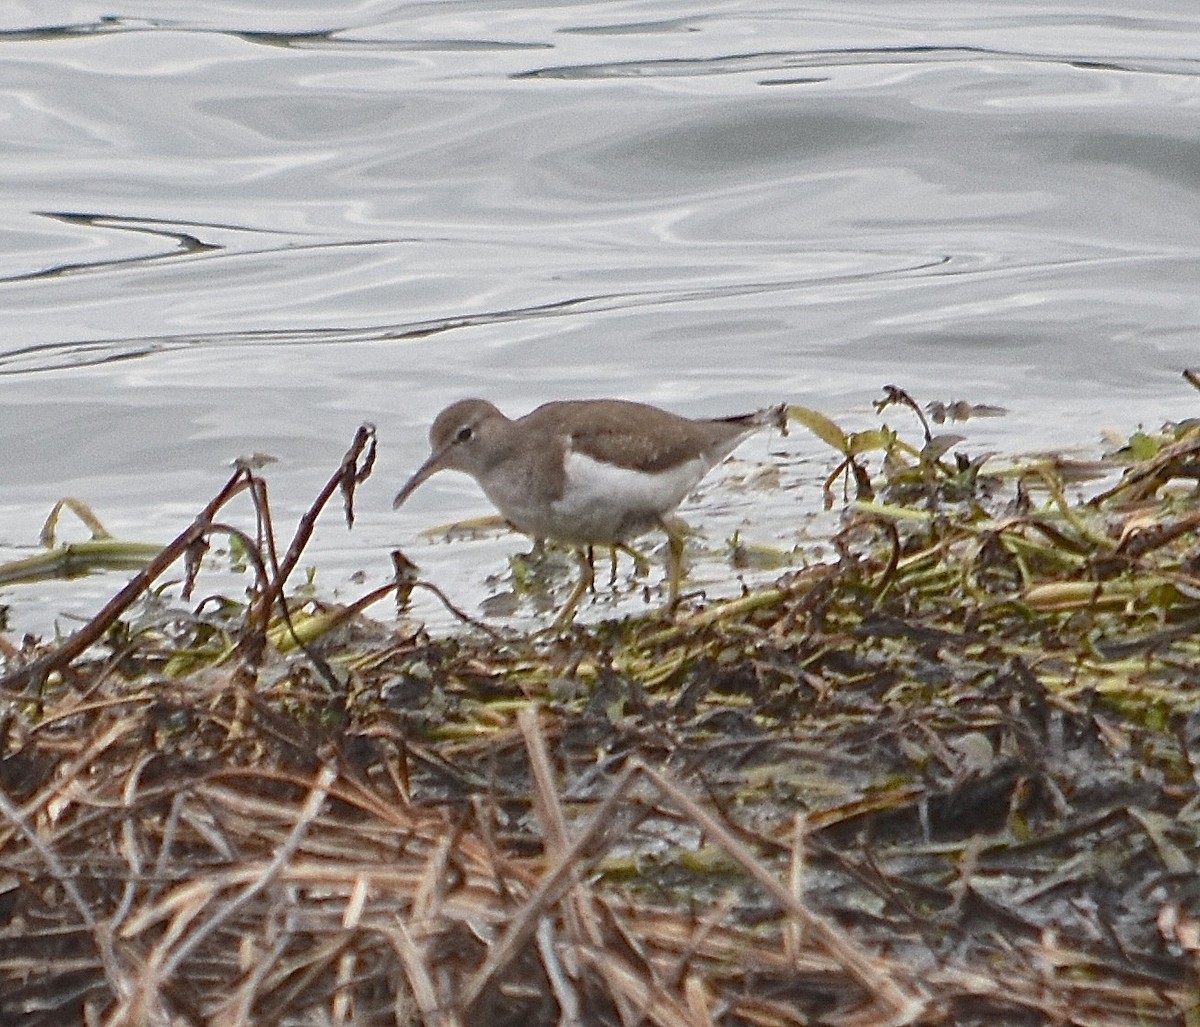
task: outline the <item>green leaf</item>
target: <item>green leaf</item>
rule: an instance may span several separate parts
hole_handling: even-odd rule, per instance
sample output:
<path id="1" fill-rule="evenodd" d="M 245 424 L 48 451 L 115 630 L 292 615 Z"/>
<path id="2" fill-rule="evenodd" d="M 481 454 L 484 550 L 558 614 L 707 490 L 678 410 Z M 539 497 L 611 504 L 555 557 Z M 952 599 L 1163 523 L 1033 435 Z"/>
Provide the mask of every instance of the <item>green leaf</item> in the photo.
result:
<path id="1" fill-rule="evenodd" d="M 813 409 L 796 405 L 792 405 L 787 408 L 787 417 L 801 424 L 832 448 L 843 454 L 849 454 L 849 439 L 840 427 L 825 415 Z"/>
<path id="2" fill-rule="evenodd" d="M 1156 456 L 1160 448 L 1159 440 L 1141 431 L 1136 431 L 1129 438 L 1127 449 L 1134 461 L 1141 461 L 1148 460 Z"/>
<path id="3" fill-rule="evenodd" d="M 956 445 L 966 440 L 964 436 L 953 434 L 943 434 L 931 437 L 923 449 L 921 454 L 923 459 L 930 463 L 936 462 L 947 452 Z"/>
<path id="4" fill-rule="evenodd" d="M 853 433 L 850 437 L 848 455 L 856 456 L 866 452 L 878 450 L 887 452 L 891 447 L 895 438 L 894 432 L 885 427 Z"/>

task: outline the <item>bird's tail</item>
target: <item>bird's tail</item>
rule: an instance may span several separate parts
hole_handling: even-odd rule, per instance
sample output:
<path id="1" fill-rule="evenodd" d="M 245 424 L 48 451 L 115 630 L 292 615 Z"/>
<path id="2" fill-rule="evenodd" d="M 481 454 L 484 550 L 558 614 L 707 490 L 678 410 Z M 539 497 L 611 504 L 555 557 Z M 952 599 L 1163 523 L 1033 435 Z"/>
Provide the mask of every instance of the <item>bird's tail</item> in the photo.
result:
<path id="1" fill-rule="evenodd" d="M 741 425 L 748 430 L 755 430 L 767 427 L 772 427 L 778 430 L 784 436 L 788 435 L 788 404 L 782 403 L 750 413 L 718 419 L 727 423 Z"/>

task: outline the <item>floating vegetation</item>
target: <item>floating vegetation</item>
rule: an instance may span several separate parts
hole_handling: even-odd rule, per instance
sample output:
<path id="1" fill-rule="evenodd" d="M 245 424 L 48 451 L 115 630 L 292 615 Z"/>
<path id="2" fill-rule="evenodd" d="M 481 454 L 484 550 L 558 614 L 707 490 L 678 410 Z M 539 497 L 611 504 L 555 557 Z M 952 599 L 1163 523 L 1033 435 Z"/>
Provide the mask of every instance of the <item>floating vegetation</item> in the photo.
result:
<path id="1" fill-rule="evenodd" d="M 44 552 L 0 565 L 0 586 L 33 582 L 60 577 L 70 578 L 103 570 L 137 569 L 150 563 L 161 552 L 162 546 L 114 539 L 87 505 L 74 497 L 65 497 L 54 505 L 43 526 L 39 540 Z M 58 523 L 64 509 L 74 513 L 91 532 L 91 538 L 81 542 L 57 544 Z"/>
<path id="2" fill-rule="evenodd" d="M 934 435 L 916 402 L 890 386 L 879 406 L 918 420 L 918 438 L 887 425 L 852 434 L 814 411 L 789 412 L 838 453 L 825 496 L 846 512 L 829 560 L 809 562 L 726 601 L 687 604 L 673 619 L 654 614 L 526 636 L 470 620 L 452 637 L 434 637 L 403 613 L 413 589 L 439 591 L 397 552 L 395 581 L 349 605 L 334 605 L 288 585 L 318 515 L 340 491 L 347 519 L 374 460 L 374 433 L 364 426 L 286 547 L 277 544 L 264 479 L 249 465 L 87 625 L 65 640 L 4 646 L 0 702 L 0 1024 L 288 1023 L 473 1025 L 1198 1024 L 1200 939 L 1200 539 L 1200 426 L 1185 423 L 1119 440 L 1106 460 L 969 457 L 957 437 Z M 212 536 L 234 537 L 255 578 L 248 599 L 146 611 L 158 576 L 182 559 L 188 596 Z M 252 500 L 253 530 L 231 527 L 223 508 L 239 495 Z M 401 614 L 371 620 L 362 611 L 390 597 Z"/>

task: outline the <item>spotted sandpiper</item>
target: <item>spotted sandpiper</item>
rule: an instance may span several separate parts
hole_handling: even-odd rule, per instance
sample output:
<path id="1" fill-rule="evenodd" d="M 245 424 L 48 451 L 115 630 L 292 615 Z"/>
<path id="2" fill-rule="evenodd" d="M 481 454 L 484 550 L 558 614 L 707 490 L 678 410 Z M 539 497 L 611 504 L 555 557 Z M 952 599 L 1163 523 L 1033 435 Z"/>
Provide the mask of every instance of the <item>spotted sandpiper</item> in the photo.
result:
<path id="1" fill-rule="evenodd" d="M 531 537 L 564 543 L 577 549 L 582 572 L 580 581 L 555 623 L 567 623 L 593 580 L 592 564 L 584 551 L 596 544 L 618 546 L 658 526 L 668 535 L 668 608 L 677 603 L 683 538 L 665 519 L 713 468 L 753 432 L 772 424 L 787 434 L 785 404 L 744 415 L 715 419 L 689 419 L 649 405 L 614 399 L 550 402 L 513 421 L 484 399 L 465 399 L 448 406 L 436 418 L 430 430 L 431 455 L 396 495 L 393 506 L 398 509 L 418 486 L 440 470 L 451 469 L 469 473 L 511 526 Z"/>

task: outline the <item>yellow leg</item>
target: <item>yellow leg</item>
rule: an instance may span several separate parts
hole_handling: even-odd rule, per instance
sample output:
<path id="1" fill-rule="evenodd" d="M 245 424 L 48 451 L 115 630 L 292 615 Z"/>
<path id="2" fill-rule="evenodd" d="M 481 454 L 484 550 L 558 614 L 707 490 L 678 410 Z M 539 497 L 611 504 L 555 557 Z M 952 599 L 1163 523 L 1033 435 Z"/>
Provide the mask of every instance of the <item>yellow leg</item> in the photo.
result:
<path id="1" fill-rule="evenodd" d="M 613 551 L 613 557 L 615 563 L 618 551 L 626 553 L 633 560 L 635 565 L 634 570 L 635 575 L 640 576 L 645 575 L 649 569 L 649 563 L 646 557 L 642 553 L 625 543 L 617 543 Z"/>
<path id="2" fill-rule="evenodd" d="M 555 618 L 554 627 L 562 627 L 570 623 L 573 619 L 577 608 L 583 597 L 594 584 L 594 569 L 589 550 L 578 547 L 575 552 L 581 571 L 580 579 L 568 600 Z"/>
<path id="3" fill-rule="evenodd" d="M 667 612 L 673 612 L 678 602 L 682 573 L 682 559 L 684 551 L 685 539 L 681 531 L 675 530 L 664 520 L 660 519 L 660 526 L 667 536 L 668 542 L 667 574 L 668 592 Z"/>

